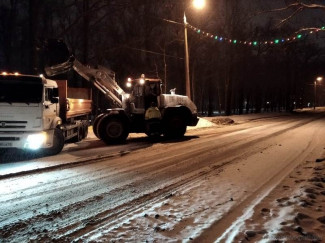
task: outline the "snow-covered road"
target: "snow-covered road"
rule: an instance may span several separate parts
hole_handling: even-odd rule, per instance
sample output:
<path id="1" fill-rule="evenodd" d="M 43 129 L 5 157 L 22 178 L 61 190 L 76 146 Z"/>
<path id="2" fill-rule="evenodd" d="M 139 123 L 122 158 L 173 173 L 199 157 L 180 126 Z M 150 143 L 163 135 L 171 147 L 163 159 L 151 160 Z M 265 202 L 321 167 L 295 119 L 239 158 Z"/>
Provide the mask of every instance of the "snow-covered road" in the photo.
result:
<path id="1" fill-rule="evenodd" d="M 170 141 L 162 139 L 153 143 L 142 137 L 130 138 L 128 144 L 118 147 L 103 147 L 99 144 L 88 149 L 67 148 L 63 155 L 71 159 L 80 159 L 78 163 L 63 163 L 64 157 L 42 158 L 30 163 L 49 164 L 56 166 L 39 166 L 39 170 L 26 169 L 27 173 L 9 172 L 0 177 L 0 242 L 22 242 L 30 240 L 68 242 L 72 241 L 91 242 L 106 241 L 141 242 L 167 242 L 190 241 L 203 242 L 226 241 L 231 242 L 238 237 L 254 237 L 242 234 L 249 219 L 253 217 L 255 210 L 293 170 L 307 161 L 314 161 L 325 156 L 324 150 L 325 124 L 324 113 L 315 113 L 311 112 L 263 119 L 251 119 L 236 125 L 228 126 L 214 126 L 189 131 L 183 140 Z M 268 231 L 259 232 L 259 239 L 271 236 Z M 26 166 L 27 162 L 17 162 L 17 167 Z M 88 143 L 94 144 L 100 141 L 90 139 Z M 81 160 L 88 155 L 88 159 Z"/>

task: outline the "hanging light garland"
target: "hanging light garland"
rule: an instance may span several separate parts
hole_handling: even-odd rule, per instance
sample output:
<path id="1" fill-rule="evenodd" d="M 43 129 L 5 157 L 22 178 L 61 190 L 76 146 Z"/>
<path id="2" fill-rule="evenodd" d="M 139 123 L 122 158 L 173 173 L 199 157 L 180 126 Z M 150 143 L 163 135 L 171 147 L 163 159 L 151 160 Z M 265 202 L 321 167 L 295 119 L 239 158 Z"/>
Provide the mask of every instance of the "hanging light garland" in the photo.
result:
<path id="1" fill-rule="evenodd" d="M 302 39 L 307 36 L 311 34 L 314 34 L 320 31 L 325 31 L 325 26 L 319 28 L 315 28 L 309 29 L 309 31 L 304 30 L 293 36 L 288 37 L 276 38 L 269 40 L 262 41 L 252 40 L 245 41 L 227 37 L 219 36 L 221 35 L 216 35 L 206 32 L 187 23 L 187 27 L 191 29 L 197 33 L 207 38 L 209 38 L 219 42 L 222 42 L 232 44 L 239 44 L 251 46 L 268 45 L 277 45 L 290 42 L 296 41 Z"/>

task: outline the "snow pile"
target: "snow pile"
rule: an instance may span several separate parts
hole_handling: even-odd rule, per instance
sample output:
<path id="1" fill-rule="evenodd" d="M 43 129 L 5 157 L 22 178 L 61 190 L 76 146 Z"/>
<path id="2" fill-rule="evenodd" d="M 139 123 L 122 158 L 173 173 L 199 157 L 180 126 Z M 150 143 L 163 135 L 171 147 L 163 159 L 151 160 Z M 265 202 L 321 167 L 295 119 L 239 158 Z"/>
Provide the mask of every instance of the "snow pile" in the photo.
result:
<path id="1" fill-rule="evenodd" d="M 198 124 L 194 127 L 190 126 L 187 127 L 188 130 L 195 129 L 203 128 L 207 127 L 211 127 L 216 126 L 216 124 L 212 122 L 205 118 L 200 117 L 199 120 Z"/>

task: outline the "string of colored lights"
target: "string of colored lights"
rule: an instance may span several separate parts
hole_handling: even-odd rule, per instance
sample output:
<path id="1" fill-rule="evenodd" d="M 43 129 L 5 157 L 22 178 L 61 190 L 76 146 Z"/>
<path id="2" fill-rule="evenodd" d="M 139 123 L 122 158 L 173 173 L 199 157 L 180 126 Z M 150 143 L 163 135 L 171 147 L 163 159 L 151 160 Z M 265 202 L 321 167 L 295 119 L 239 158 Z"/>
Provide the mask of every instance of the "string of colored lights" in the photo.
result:
<path id="1" fill-rule="evenodd" d="M 225 37 L 220 35 L 212 34 L 208 32 L 206 32 L 187 23 L 187 27 L 191 29 L 197 33 L 207 38 L 209 38 L 219 42 L 221 42 L 233 44 L 239 44 L 251 46 L 266 45 L 275 45 L 296 41 L 302 39 L 307 36 L 311 34 L 314 34 L 320 31 L 325 31 L 325 26 L 318 28 L 309 28 L 307 32 L 307 30 L 302 30 L 295 35 L 294 36 L 286 37 L 276 38 L 269 40 L 260 41 L 256 40 L 240 40 L 233 38 Z"/>

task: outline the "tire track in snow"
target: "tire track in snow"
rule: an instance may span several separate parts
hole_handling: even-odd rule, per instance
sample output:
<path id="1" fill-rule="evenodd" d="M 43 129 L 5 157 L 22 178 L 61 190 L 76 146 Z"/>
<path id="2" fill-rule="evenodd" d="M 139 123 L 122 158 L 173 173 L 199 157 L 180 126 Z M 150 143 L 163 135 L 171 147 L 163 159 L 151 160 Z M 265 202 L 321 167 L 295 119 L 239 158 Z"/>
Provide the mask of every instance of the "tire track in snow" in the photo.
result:
<path id="1" fill-rule="evenodd" d="M 20 223 L 25 225 L 32 224 L 37 224 L 38 222 L 52 218 L 48 225 L 61 222 L 64 213 L 67 217 L 70 211 L 72 216 L 66 218 L 67 226 L 55 229 L 56 232 L 47 232 L 47 237 L 52 234 L 56 238 L 61 234 L 67 236 L 59 239 L 63 240 L 76 237 L 85 234 L 91 225 L 95 228 L 109 221 L 119 220 L 124 215 L 125 217 L 138 208 L 144 206 L 171 191 L 186 185 L 222 167 L 243 156 L 247 156 L 245 153 L 235 156 L 231 159 L 218 155 L 219 151 L 211 152 L 213 148 L 217 151 L 232 146 L 233 155 L 240 148 L 252 146 L 276 134 L 272 133 L 267 136 L 254 139 L 255 133 L 250 136 L 251 142 L 247 143 L 247 136 L 233 142 L 229 141 L 218 146 L 218 142 L 212 143 L 216 138 L 207 136 L 209 137 L 204 141 L 200 141 L 202 147 L 198 146 L 193 140 L 188 143 L 180 144 L 178 148 L 171 149 L 172 153 L 181 148 L 185 148 L 191 145 L 192 152 L 189 154 L 183 153 L 167 158 L 163 158 L 158 162 L 151 159 L 157 155 L 147 158 L 146 163 L 142 163 L 141 166 L 137 165 L 132 165 L 132 158 L 126 165 L 126 167 L 120 168 L 113 173 L 118 177 L 122 173 L 126 178 L 129 172 L 136 169 L 144 171 L 138 175 L 138 181 L 134 179 L 126 182 L 122 187 L 113 189 L 113 190 L 93 196 L 82 202 L 73 203 L 64 207 L 40 214 L 33 217 L 21 220 Z M 183 165 L 192 160 L 195 156 L 200 157 L 200 162 L 207 161 L 211 155 L 218 156 L 215 160 L 224 160 L 222 164 L 207 162 L 199 165 L 206 167 L 198 167 L 194 170 L 190 170 L 182 177 L 180 177 L 178 183 L 167 184 L 161 188 L 157 188 L 142 195 L 135 195 L 128 200 L 127 199 L 122 203 L 105 211 L 100 207 L 100 213 L 86 216 L 80 224 L 79 212 L 88 205 L 101 201 L 105 205 L 109 204 L 112 194 L 117 195 L 126 190 L 130 190 L 130 183 L 141 183 L 145 178 L 140 179 L 145 173 L 155 171 L 154 175 L 158 176 L 163 173 L 168 174 L 169 170 L 176 165 L 168 161 L 172 158 L 175 163 L 178 159 L 183 159 Z M 286 129 L 277 131 L 279 135 L 291 129 L 297 128 L 306 124 L 311 121 L 305 120 L 298 123 L 294 122 L 294 124 L 288 125 Z M 236 131 L 235 133 L 223 134 L 218 138 L 229 138 L 240 135 L 241 131 Z M 26 233 L 23 227 L 13 227 L 21 234 L 23 240 L 28 231 L 28 227 Z M 104 180 L 114 175 L 110 173 L 100 179 Z M 247 153 L 255 153 L 261 149 L 256 147 L 256 150 Z M 96 178 L 88 183 L 93 184 L 99 178 Z M 119 160 L 115 159 L 113 166 L 117 164 Z M 250 131 L 258 129 L 257 127 L 252 127 Z M 84 182 L 73 186 L 88 184 Z M 56 216 L 59 209 L 62 213 Z M 10 232 L 10 222 L 7 226 Z M 207 157 L 203 155 L 209 153 Z M 276 123 L 274 127 L 279 126 Z M 22 233 L 18 231 L 22 229 Z M 15 239 L 19 241 L 19 237 Z M 198 147 L 195 151 L 196 145 Z"/>

